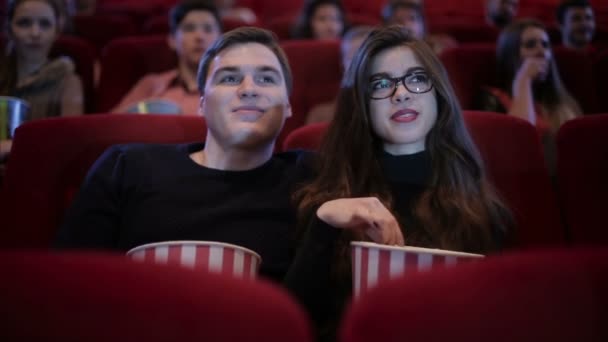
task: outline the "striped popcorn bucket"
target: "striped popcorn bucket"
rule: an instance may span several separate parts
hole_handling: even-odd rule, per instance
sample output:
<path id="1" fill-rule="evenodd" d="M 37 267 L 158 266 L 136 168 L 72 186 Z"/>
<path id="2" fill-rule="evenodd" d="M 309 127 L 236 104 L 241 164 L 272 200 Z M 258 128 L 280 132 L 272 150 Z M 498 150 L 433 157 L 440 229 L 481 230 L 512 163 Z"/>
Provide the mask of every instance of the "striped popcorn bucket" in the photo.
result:
<path id="1" fill-rule="evenodd" d="M 351 261 L 352 267 L 354 296 L 357 297 L 366 291 L 376 286 L 380 283 L 400 276 L 408 272 L 417 271 L 422 271 L 437 267 L 448 267 L 466 261 L 483 258 L 483 255 L 458 252 L 445 250 L 414 247 L 401 247 L 384 245 L 368 242 L 358 242 L 353 241 L 351 244 Z"/>
<path id="2" fill-rule="evenodd" d="M 207 270 L 213 272 L 227 274 L 231 274 L 238 278 L 251 279 L 256 278 L 261 262 L 261 257 L 253 251 L 240 246 L 217 242 L 199 241 L 168 241 L 163 242 L 147 244 L 136 247 L 127 252 L 127 256 L 135 261 L 159 264 L 181 265 L 181 266 L 197 270 Z"/>

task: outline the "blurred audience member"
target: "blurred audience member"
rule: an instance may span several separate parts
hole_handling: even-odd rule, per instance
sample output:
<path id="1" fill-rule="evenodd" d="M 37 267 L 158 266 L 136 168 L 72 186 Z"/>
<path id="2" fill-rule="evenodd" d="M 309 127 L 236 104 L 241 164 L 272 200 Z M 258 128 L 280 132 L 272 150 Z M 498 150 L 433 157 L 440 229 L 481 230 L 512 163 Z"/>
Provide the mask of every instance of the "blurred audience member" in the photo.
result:
<path id="1" fill-rule="evenodd" d="M 74 63 L 67 57 L 49 58 L 50 51 L 60 32 L 62 18 L 60 5 L 58 1 L 46 0 L 15 0 L 8 3 L 6 20 L 8 29 L 6 50 L 0 56 L 0 95 L 17 97 L 30 104 L 29 119 L 39 119 L 49 117 L 75 115 L 83 113 L 84 96 L 80 78 L 76 75 Z M 11 142 L 4 140 L 0 148 L 0 159 L 10 151 Z"/>
<path id="2" fill-rule="evenodd" d="M 168 44 L 176 53 L 178 57 L 178 63 L 177 68 L 160 74 L 148 74 L 139 81 L 111 112 L 135 112 L 139 102 L 162 100 L 174 104 L 173 109 L 183 114 L 194 115 L 198 113 L 199 101 L 199 93 L 197 87 L 196 78 L 199 62 L 205 51 L 218 37 L 221 33 L 221 23 L 217 9 L 207 1 L 199 0 L 192 0 L 179 3 L 171 9 L 169 21 L 170 31 L 168 38 Z"/>
<path id="3" fill-rule="evenodd" d="M 497 63 L 499 75 L 500 88 L 485 87 L 482 93 L 481 106 L 483 110 L 506 113 L 523 119 L 537 126 L 543 138 L 548 165 L 553 168 L 555 155 L 553 138 L 562 123 L 582 114 L 578 104 L 562 83 L 552 51 L 548 34 L 543 24 L 533 19 L 523 19 L 514 22 L 504 29 L 500 34 L 497 46 Z"/>
<path id="4" fill-rule="evenodd" d="M 341 42 L 341 61 L 344 73 L 348 69 L 354 55 L 373 28 L 368 26 L 358 26 L 350 29 L 346 32 Z M 334 100 L 314 106 L 309 112 L 306 119 L 306 124 L 331 121 L 333 118 L 336 106 L 336 100 Z"/>
<path id="5" fill-rule="evenodd" d="M 247 24 L 255 24 L 259 21 L 254 11 L 249 8 L 243 7 L 235 7 L 235 0 L 214 0 L 213 2 L 218 10 L 221 17 L 222 18 L 232 19 L 241 21 Z"/>
<path id="6" fill-rule="evenodd" d="M 447 49 L 452 48 L 458 45 L 454 39 L 444 34 L 427 34 L 423 8 L 418 2 L 409 0 L 398 0 L 387 3 L 382 12 L 382 17 L 385 25 L 399 25 L 407 29 L 414 38 L 424 40 L 428 43 L 436 54 L 439 54 Z"/>
<path id="7" fill-rule="evenodd" d="M 316 39 L 323 40 L 340 39 L 347 27 L 346 14 L 341 0 L 306 0 L 298 17 L 295 25 L 292 29 L 292 38 L 297 39 Z"/>
<path id="8" fill-rule="evenodd" d="M 486 0 L 486 20 L 489 25 L 500 29 L 504 28 L 512 22 L 517 13 L 518 6 L 519 0 Z"/>
<path id="9" fill-rule="evenodd" d="M 568 0 L 562 2 L 558 7 L 556 14 L 562 35 L 562 44 L 568 48 L 584 50 L 591 48 L 591 44 L 594 34 L 596 25 L 595 23 L 594 12 L 589 2 L 585 0 Z"/>

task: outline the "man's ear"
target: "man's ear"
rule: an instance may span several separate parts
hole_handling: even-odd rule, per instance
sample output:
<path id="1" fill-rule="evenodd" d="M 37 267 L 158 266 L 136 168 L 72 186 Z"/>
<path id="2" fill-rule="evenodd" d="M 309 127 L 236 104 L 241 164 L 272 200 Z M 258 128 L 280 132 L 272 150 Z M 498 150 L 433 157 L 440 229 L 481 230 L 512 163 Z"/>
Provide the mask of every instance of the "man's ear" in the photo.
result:
<path id="1" fill-rule="evenodd" d="M 176 43 L 175 34 L 171 33 L 167 36 L 167 43 L 170 48 L 174 51 L 176 51 Z"/>
<path id="2" fill-rule="evenodd" d="M 201 95 L 199 101 L 198 115 L 204 117 L 205 115 L 202 108 L 203 108 L 203 103 L 205 99 L 204 100 L 204 95 Z"/>

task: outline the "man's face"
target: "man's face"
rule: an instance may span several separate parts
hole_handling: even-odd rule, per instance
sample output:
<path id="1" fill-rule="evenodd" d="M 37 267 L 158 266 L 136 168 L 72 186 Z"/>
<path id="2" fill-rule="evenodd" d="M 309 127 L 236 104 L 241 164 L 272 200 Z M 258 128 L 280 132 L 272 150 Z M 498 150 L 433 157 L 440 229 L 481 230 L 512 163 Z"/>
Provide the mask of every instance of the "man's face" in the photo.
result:
<path id="1" fill-rule="evenodd" d="M 201 58 L 208 47 L 219 37 L 220 33 L 219 24 L 210 12 L 202 10 L 194 10 L 187 13 L 174 33 L 169 36 L 169 44 L 171 48 L 175 50 L 180 61 L 195 69 L 196 69 Z"/>
<path id="2" fill-rule="evenodd" d="M 287 117 L 291 116 L 291 111 L 285 79 L 277 56 L 267 47 L 258 43 L 245 43 L 229 47 L 219 53 L 212 61 L 209 66 L 208 76 L 205 82 L 204 93 L 201 99 L 201 113 L 205 116 L 211 139 L 215 140 L 218 145 L 225 147 L 258 148 L 273 144 L 276 138 L 280 132 Z"/>
<path id="3" fill-rule="evenodd" d="M 392 16 L 389 20 L 389 24 L 393 24 L 400 25 L 407 29 L 416 39 L 424 39 L 424 25 L 422 17 L 418 11 L 408 8 L 399 8 L 394 11 Z"/>
<path id="4" fill-rule="evenodd" d="M 565 12 L 563 23 L 561 27 L 565 45 L 572 46 L 578 48 L 584 48 L 592 41 L 595 29 L 595 20 L 593 11 L 591 7 L 571 7 Z"/>

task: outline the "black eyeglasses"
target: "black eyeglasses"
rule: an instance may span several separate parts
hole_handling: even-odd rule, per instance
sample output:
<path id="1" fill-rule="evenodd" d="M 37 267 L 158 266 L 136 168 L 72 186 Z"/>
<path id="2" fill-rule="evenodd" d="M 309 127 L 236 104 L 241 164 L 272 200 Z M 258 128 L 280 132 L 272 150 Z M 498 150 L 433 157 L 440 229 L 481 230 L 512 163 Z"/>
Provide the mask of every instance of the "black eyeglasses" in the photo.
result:
<path id="1" fill-rule="evenodd" d="M 409 92 L 418 94 L 425 93 L 431 90 L 433 86 L 431 79 L 425 72 L 408 73 L 401 77 L 392 78 L 388 77 L 382 77 L 374 79 L 370 82 L 369 89 L 369 98 L 378 100 L 392 97 L 396 92 L 399 83 L 402 83 Z"/>

